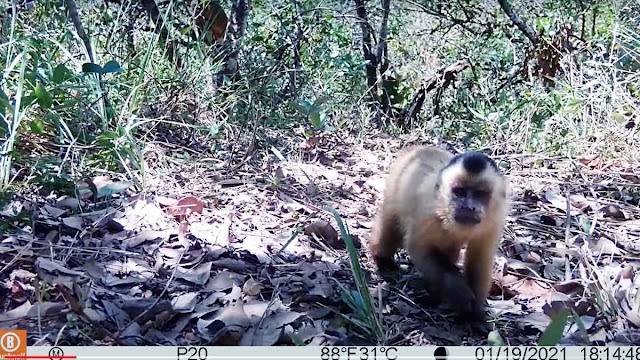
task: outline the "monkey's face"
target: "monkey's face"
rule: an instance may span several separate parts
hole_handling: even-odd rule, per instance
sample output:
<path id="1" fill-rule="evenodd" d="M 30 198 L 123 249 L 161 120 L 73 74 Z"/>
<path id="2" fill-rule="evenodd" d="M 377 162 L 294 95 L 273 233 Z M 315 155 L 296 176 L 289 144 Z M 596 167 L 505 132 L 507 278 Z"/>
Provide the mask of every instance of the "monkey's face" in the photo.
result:
<path id="1" fill-rule="evenodd" d="M 450 201 L 450 210 L 454 221 L 458 224 L 464 226 L 473 226 L 479 224 L 484 217 L 485 210 L 489 204 L 491 196 L 491 190 L 481 186 L 471 185 L 455 185 L 451 188 Z"/>
<path id="2" fill-rule="evenodd" d="M 501 205 L 504 199 L 505 181 L 494 163 L 487 156 L 473 152 L 469 152 L 454 157 L 440 172 L 436 187 L 440 193 L 442 205 L 446 206 L 445 222 L 464 231 L 472 231 L 479 230 L 485 226 L 481 223 L 491 224 L 497 210 L 501 212 Z"/>

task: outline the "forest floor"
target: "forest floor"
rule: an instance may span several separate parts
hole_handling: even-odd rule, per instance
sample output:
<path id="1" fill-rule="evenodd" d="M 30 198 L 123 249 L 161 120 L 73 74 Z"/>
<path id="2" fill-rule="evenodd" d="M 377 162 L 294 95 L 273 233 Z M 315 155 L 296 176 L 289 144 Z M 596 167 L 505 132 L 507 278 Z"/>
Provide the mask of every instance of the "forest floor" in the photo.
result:
<path id="1" fill-rule="evenodd" d="M 389 164 L 401 146 L 428 142 L 417 137 L 403 141 L 371 132 L 358 141 L 348 134 L 325 134 L 306 140 L 287 139 L 297 144 L 298 152 L 282 155 L 274 147 L 258 145 L 260 152 L 245 151 L 227 152 L 225 163 L 193 157 L 201 151 L 193 146 L 169 148 L 163 141 L 151 145 L 147 157 L 151 171 L 144 192 L 132 192 L 131 184 L 113 176 L 98 176 L 89 183 L 78 183 L 78 198 L 31 189 L 15 196 L 0 215 L 13 226 L 0 240 L 0 328 L 27 328 L 31 344 L 85 345 L 222 344 L 261 345 L 288 344 L 364 344 L 358 316 L 344 301 L 343 288 L 355 290 L 349 257 L 334 217 L 323 209 L 328 205 L 337 210 L 359 247 L 360 258 L 383 329 L 385 345 L 469 345 L 505 342 L 510 345 L 535 344 L 555 314 L 568 307 L 581 320 L 568 322 L 562 343 L 640 344 L 640 281 L 636 269 L 640 264 L 640 214 L 637 170 L 623 159 L 603 163 L 598 157 L 569 160 L 533 155 L 500 156 L 495 159 L 509 166 L 505 171 L 511 184 L 512 208 L 494 271 L 494 284 L 488 308 L 492 331 L 490 337 L 470 335 L 438 309 L 420 304 L 421 290 L 413 286 L 416 276 L 403 253 L 398 256 L 403 265 L 397 284 L 383 283 L 366 253 L 366 244 Z M 572 215 L 567 223 L 567 207 Z"/>

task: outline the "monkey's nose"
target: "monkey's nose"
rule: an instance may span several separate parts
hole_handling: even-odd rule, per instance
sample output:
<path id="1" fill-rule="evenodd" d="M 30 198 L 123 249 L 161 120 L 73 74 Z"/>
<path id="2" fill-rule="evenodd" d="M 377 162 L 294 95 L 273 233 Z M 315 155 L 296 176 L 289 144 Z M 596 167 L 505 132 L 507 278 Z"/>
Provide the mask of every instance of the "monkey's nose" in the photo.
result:
<path id="1" fill-rule="evenodd" d="M 480 217 L 477 211 L 472 207 L 459 208 L 455 213 L 454 216 L 455 221 L 463 225 L 474 225 L 480 223 Z"/>

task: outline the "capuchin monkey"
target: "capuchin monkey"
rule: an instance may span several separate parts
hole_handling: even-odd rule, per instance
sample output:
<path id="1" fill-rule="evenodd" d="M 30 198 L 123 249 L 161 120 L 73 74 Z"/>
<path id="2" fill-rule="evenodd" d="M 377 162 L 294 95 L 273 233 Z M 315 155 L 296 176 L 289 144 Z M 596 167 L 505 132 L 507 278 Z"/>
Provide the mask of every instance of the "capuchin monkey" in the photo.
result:
<path id="1" fill-rule="evenodd" d="M 453 306 L 460 316 L 486 331 L 485 302 L 491 285 L 494 257 L 501 238 L 508 209 L 507 196 L 507 181 L 491 159 L 479 152 L 468 152 L 456 156 L 442 149 L 431 146 L 420 146 L 402 152 L 393 164 L 388 175 L 383 199 L 373 225 L 372 237 L 369 242 L 369 250 L 379 270 L 384 272 L 397 269 L 393 256 L 399 248 L 405 248 L 415 267 L 421 274 L 432 292 Z M 457 266 L 461 250 L 466 245 L 463 274 Z"/>

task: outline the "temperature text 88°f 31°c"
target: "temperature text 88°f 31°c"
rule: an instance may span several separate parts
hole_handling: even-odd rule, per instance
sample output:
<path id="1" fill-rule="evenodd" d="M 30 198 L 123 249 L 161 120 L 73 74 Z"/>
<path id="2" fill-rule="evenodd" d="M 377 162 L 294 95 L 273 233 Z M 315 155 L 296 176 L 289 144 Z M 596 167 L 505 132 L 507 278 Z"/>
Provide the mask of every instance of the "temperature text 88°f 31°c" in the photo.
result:
<path id="1" fill-rule="evenodd" d="M 370 347 L 348 346 L 338 346 L 332 347 L 326 346 L 321 348 L 321 353 L 320 360 L 396 360 L 398 357 L 396 347 Z"/>

